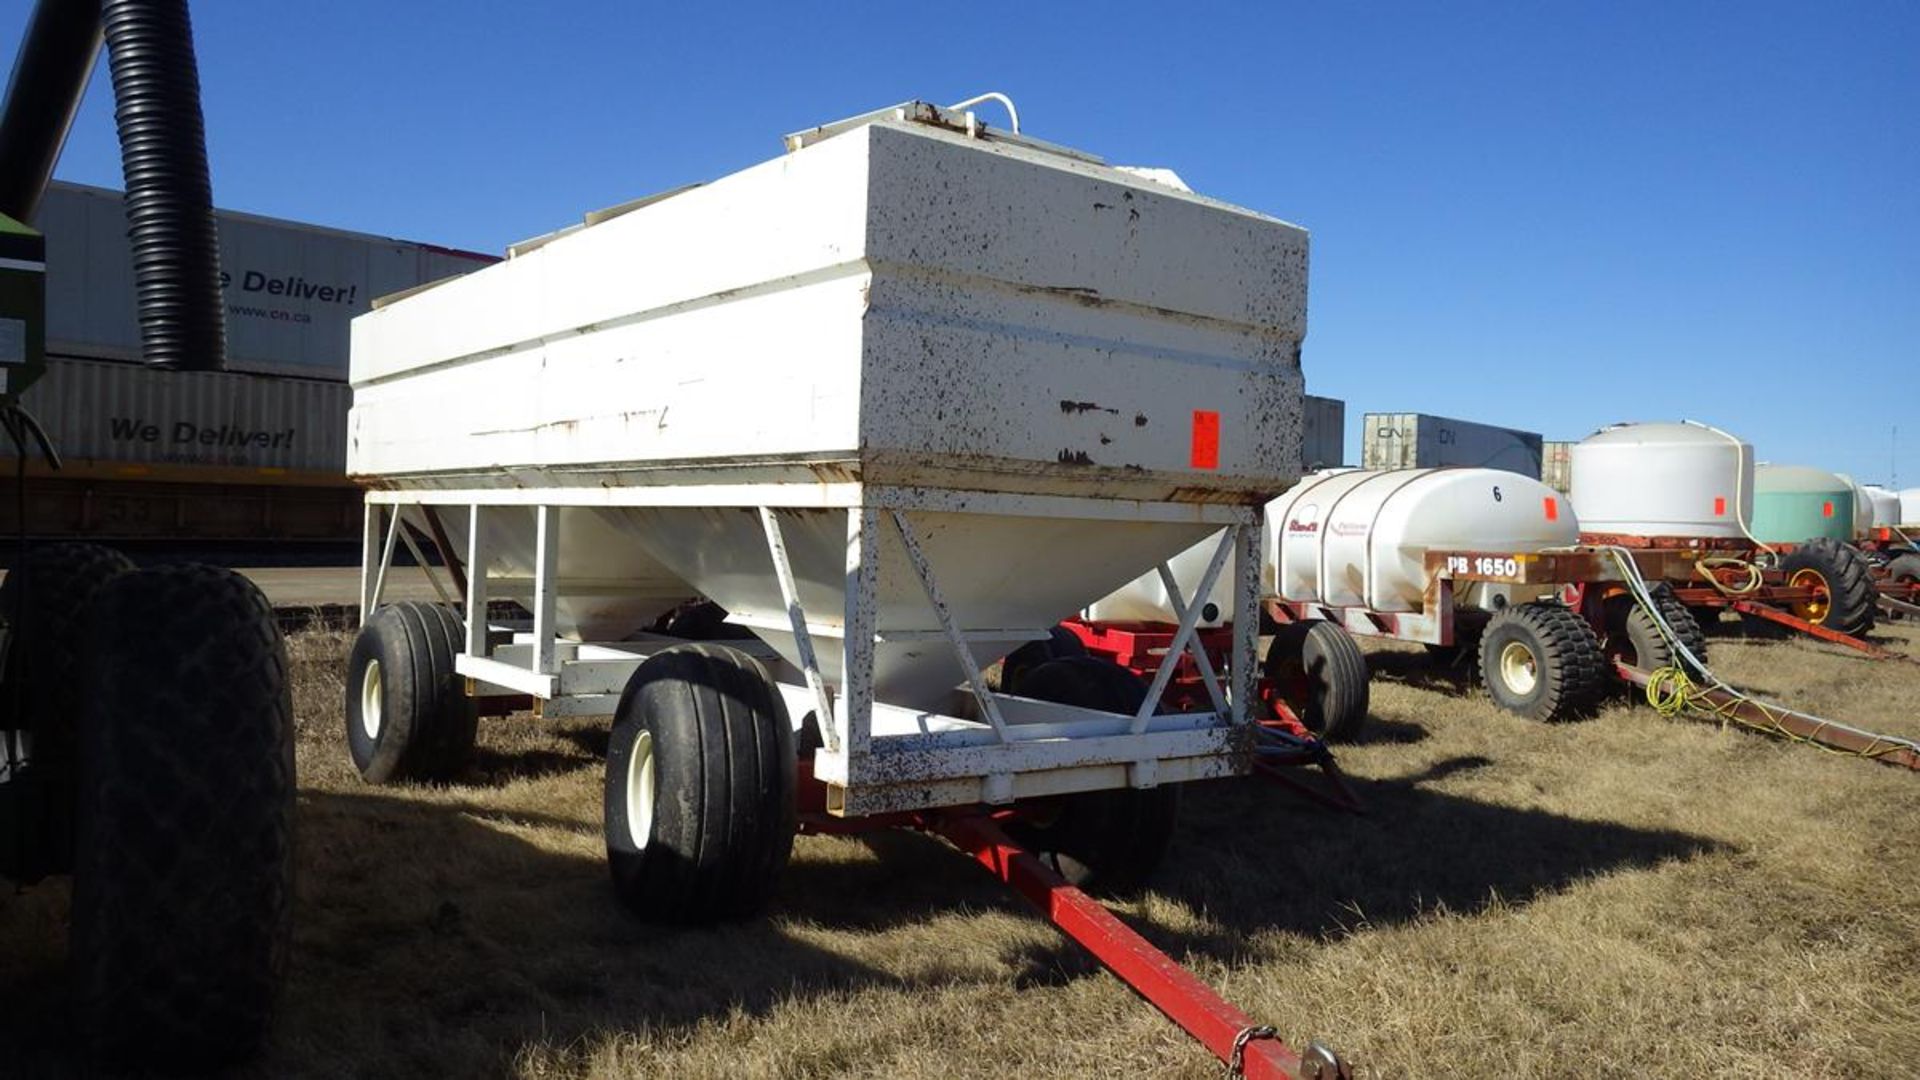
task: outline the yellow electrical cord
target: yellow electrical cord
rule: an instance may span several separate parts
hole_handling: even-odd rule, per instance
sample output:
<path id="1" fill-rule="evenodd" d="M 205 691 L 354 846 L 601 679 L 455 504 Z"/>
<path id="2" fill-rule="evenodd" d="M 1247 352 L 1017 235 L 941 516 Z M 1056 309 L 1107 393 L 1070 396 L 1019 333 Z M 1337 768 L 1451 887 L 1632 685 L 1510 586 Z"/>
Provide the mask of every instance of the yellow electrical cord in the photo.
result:
<path id="1" fill-rule="evenodd" d="M 1730 723 L 1792 742 L 1804 743 L 1837 756 L 1853 756 L 1875 759 L 1906 748 L 1905 744 L 1868 733 L 1876 741 L 1871 745 L 1855 750 L 1836 747 L 1815 738 L 1819 731 L 1834 724 L 1813 716 L 1820 726 L 1811 733 L 1801 734 L 1786 728 L 1780 721 L 1787 712 L 1721 685 L 1737 699 L 1716 704 L 1708 699 L 1704 688 L 1696 685 L 1680 667 L 1666 666 L 1653 672 L 1645 688 L 1647 700 L 1660 716 L 1671 718 L 1689 712 L 1696 716 L 1719 721 L 1723 728 Z M 1766 720 L 1755 720 L 1739 714 L 1734 707 L 1742 702 L 1759 711 Z"/>

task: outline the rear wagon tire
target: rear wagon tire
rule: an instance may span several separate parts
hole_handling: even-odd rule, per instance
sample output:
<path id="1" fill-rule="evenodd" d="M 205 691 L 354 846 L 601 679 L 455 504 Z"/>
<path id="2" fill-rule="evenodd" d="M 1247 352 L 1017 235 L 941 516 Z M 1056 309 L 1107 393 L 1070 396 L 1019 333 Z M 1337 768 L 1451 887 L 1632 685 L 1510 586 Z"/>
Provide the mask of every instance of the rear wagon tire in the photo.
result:
<path id="1" fill-rule="evenodd" d="M 1559 603 L 1538 602 L 1506 607 L 1492 617 L 1481 640 L 1479 658 L 1482 680 L 1494 702 L 1504 709 L 1530 719 L 1553 722 L 1575 719 L 1592 714 L 1608 687 L 1605 660 L 1593 628 L 1577 614 Z"/>
<path id="2" fill-rule="evenodd" d="M 1365 655 L 1346 629 L 1327 620 L 1312 619 L 1280 626 L 1271 640 L 1263 671 L 1271 689 L 1281 696 L 1309 730 L 1331 742 L 1355 742 L 1364 726 L 1370 705 L 1370 677 Z"/>
<path id="3" fill-rule="evenodd" d="M 71 964 L 77 1024 L 89 1047 L 111 1063 L 140 1069 L 205 1070 L 246 1059 L 265 1041 L 287 960 L 293 881 L 294 770 L 291 703 L 284 646 L 271 609 L 255 585 L 231 571 L 201 566 L 173 566 L 128 572 L 101 589 L 86 613 L 82 678 L 87 689 L 79 714 L 79 792 L 72 906 Z"/>
<path id="4" fill-rule="evenodd" d="M 674 646 L 646 659 L 630 676 L 619 702 L 610 739 L 604 786 L 604 818 L 608 864 L 617 897 L 641 917 L 660 922 L 698 924 L 750 917 L 768 904 L 789 858 L 796 829 L 796 759 L 791 722 L 780 693 L 760 663 L 739 650 L 709 643 Z"/>
<path id="5" fill-rule="evenodd" d="M 1070 883 L 1089 892 L 1111 894 L 1134 892 L 1145 886 L 1169 850 L 1177 823 L 1181 785 L 1164 784 L 1151 788 L 1124 788 L 1072 794 L 1033 802 L 1026 816 L 1007 823 L 1006 833 Z M 1131 715 L 1144 703 L 1147 688 L 1138 677 L 1111 661 L 1086 655 L 1056 658 L 1033 667 L 1021 680 L 1019 694 L 1033 699 Z"/>
<path id="6" fill-rule="evenodd" d="M 1610 598 L 1607 607 L 1608 636 L 1604 646 L 1606 653 L 1624 663 L 1650 672 L 1665 667 L 1679 667 L 1684 664 L 1679 653 L 1666 638 L 1647 611 L 1629 595 Z M 1679 641 L 1701 663 L 1706 663 L 1708 646 L 1705 634 L 1687 607 L 1673 598 L 1670 592 L 1660 589 L 1653 594 L 1660 614 Z"/>
<path id="7" fill-rule="evenodd" d="M 377 784 L 407 780 L 444 781 L 458 777 L 472 762 L 478 719 L 477 703 L 465 692 L 465 681 L 454 669 L 454 659 L 465 647 L 465 627 L 459 615 L 446 605 L 409 601 L 380 607 L 359 632 L 350 655 L 345 692 L 346 741 L 350 758 L 364 780 Z"/>

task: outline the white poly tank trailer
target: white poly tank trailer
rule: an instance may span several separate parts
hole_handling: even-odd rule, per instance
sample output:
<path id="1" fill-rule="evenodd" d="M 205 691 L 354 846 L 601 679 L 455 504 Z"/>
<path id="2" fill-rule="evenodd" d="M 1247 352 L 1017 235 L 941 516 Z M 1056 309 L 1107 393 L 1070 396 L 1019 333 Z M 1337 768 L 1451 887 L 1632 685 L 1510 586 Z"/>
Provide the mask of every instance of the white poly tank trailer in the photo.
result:
<path id="1" fill-rule="evenodd" d="M 1902 524 L 1901 502 L 1898 493 L 1879 485 L 1869 484 L 1860 486 L 1870 500 L 1872 515 L 1871 527 L 1875 529 L 1897 528 Z"/>
<path id="2" fill-rule="evenodd" d="M 531 695 L 548 714 L 617 714 L 608 785 L 609 850 L 617 869 L 644 857 L 665 772 L 671 733 L 631 723 L 623 691 L 641 712 L 731 686 L 803 733 L 802 768 L 827 785 L 828 812 L 851 816 L 1116 789 L 1126 792 L 1248 771 L 1260 507 L 1298 476 L 1307 238 L 1300 228 L 1105 165 L 1097 158 L 978 124 L 973 115 L 914 103 L 791 136 L 788 155 L 525 247 L 505 263 L 383 305 L 354 323 L 349 470 L 370 488 L 363 610 L 374 612 L 395 543 L 437 535 L 464 572 L 466 619 L 401 612 L 447 637 L 435 652 L 481 696 Z M 1224 707 L 1168 715 L 1133 687 L 1076 676 L 1022 698 L 987 690 L 980 669 L 1151 566 L 1222 530 L 1210 568 L 1236 584 L 1231 603 L 1245 615 Z M 376 632 L 388 608 L 375 614 L 350 675 L 350 742 L 368 776 L 429 772 L 445 758 L 390 749 L 394 652 Z M 645 631 L 682 599 L 707 596 L 758 638 L 720 660 Z M 517 599 L 533 618 L 509 634 L 484 618 L 490 599 Z"/>
<path id="3" fill-rule="evenodd" d="M 1361 467 L 1367 469 L 1427 468 L 1453 466 L 1494 468 L 1515 472 L 1537 480 L 1541 477 L 1543 440 L 1537 433 L 1418 413 L 1368 413 L 1363 417 Z"/>

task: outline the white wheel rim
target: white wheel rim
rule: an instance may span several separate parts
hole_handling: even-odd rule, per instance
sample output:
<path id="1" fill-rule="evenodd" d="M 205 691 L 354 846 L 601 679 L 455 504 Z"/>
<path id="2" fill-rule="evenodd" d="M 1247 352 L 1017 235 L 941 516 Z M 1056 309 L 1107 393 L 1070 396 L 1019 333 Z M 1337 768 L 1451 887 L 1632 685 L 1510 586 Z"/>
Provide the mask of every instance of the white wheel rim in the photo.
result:
<path id="1" fill-rule="evenodd" d="M 1523 696 L 1532 693 L 1538 683 L 1538 669 L 1536 660 L 1530 649 L 1520 642 L 1509 642 L 1502 650 L 1500 657 L 1500 670 L 1504 683 L 1516 693 Z"/>
<path id="2" fill-rule="evenodd" d="M 637 736 L 629 755 L 626 780 L 626 818 L 629 837 L 634 850 L 644 850 L 650 837 L 655 795 L 655 775 L 651 733 L 642 730 Z"/>
<path id="3" fill-rule="evenodd" d="M 383 676 L 380 661 L 371 659 L 363 673 L 361 692 L 361 727 L 370 741 L 378 738 L 383 722 Z"/>

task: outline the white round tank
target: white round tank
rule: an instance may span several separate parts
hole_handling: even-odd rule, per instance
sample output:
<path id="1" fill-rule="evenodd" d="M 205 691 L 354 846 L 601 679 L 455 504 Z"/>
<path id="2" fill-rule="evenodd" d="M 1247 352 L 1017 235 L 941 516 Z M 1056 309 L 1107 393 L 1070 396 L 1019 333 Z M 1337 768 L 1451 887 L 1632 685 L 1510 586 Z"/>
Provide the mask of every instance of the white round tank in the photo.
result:
<path id="1" fill-rule="evenodd" d="M 1900 507 L 1900 519 L 1903 525 L 1909 525 L 1920 526 L 1920 487 L 1901 489 L 1899 493 Z"/>
<path id="2" fill-rule="evenodd" d="M 1700 424 L 1663 422 L 1616 425 L 1597 432 L 1570 448 L 1570 498 L 1587 533 L 1653 537 L 1742 538 L 1753 513 L 1754 459 L 1751 444 Z"/>
<path id="3" fill-rule="evenodd" d="M 1422 611 L 1428 580 L 1424 560 L 1429 549 L 1523 552 L 1576 544 L 1581 527 L 1564 496 L 1536 480 L 1514 473 L 1481 467 L 1401 470 L 1357 470 L 1311 476 L 1268 506 L 1265 594 L 1287 599 L 1394 612 Z"/>
<path id="4" fill-rule="evenodd" d="M 1532 478 L 1486 467 L 1386 470 L 1335 469 L 1313 473 L 1267 506 L 1261 573 L 1262 596 L 1396 612 L 1421 611 L 1427 584 L 1424 559 L 1429 549 L 1525 552 L 1576 544 L 1580 528 L 1566 497 Z M 1102 621 L 1173 622 L 1172 608 L 1157 571 L 1139 578 L 1086 610 L 1087 618 Z M 1216 535 L 1169 561 L 1184 596 L 1190 600 L 1219 542 Z M 1232 619 L 1231 558 L 1212 592 L 1202 625 L 1216 625 Z"/>
<path id="5" fill-rule="evenodd" d="M 1897 527 L 1902 523 L 1901 500 L 1897 493 L 1880 486 L 1870 484 L 1861 486 L 1871 501 L 1873 513 L 1872 524 L 1875 528 Z"/>

